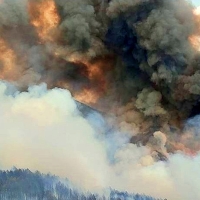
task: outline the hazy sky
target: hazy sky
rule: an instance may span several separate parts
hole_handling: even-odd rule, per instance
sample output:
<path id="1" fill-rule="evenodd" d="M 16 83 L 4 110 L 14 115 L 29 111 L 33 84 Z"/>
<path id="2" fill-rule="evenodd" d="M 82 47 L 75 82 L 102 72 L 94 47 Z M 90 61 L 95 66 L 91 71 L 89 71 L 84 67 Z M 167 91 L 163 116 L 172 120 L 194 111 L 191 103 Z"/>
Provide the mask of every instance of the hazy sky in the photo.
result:
<path id="1" fill-rule="evenodd" d="M 192 1 L 194 5 L 199 6 L 200 6 L 200 0 L 190 0 Z"/>

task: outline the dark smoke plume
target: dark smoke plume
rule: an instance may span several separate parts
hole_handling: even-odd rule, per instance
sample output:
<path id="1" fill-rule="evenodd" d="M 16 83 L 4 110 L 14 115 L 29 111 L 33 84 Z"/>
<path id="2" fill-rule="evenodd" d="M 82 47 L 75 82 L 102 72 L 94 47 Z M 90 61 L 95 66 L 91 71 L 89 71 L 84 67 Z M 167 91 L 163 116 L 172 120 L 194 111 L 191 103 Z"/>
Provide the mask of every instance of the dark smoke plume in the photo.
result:
<path id="1" fill-rule="evenodd" d="M 50 88 L 56 86 L 68 88 L 77 99 L 94 107 L 106 113 L 112 113 L 112 122 L 124 131 L 133 134 L 132 143 L 154 146 L 158 142 L 154 132 L 160 131 L 167 137 L 166 144 L 167 152 L 179 150 L 176 143 L 182 143 L 179 138 L 183 136 L 184 120 L 198 113 L 200 86 L 199 80 L 200 55 L 191 45 L 190 37 L 198 31 L 198 24 L 193 12 L 194 8 L 188 2 L 181 0 L 176 1 L 168 0 L 146 0 L 142 1 L 132 0 L 127 1 L 115 0 L 111 1 L 91 0 L 62 1 L 58 0 L 24 0 L 16 1 L 7 0 L 1 2 L 0 7 L 1 12 L 0 16 L 1 48 L 1 74 L 2 79 L 15 82 L 20 89 L 25 89 L 30 85 L 42 82 L 46 82 Z M 192 151 L 196 151 L 193 147 L 183 144 Z M 50 7 L 44 10 L 46 6 Z"/>
<path id="2" fill-rule="evenodd" d="M 46 82 L 49 88 L 57 86 L 69 89 L 76 99 L 93 107 L 103 112 L 111 126 L 132 136 L 131 143 L 146 145 L 151 148 L 155 159 L 166 159 L 169 153 L 179 150 L 192 154 L 199 150 L 199 139 L 185 123 L 188 118 L 193 117 L 200 112 L 199 100 L 200 90 L 200 53 L 192 46 L 191 37 L 199 32 L 199 21 L 193 12 L 193 6 L 184 0 L 115 0 L 109 1 L 101 0 L 5 0 L 0 2 L 0 63 L 1 79 L 13 82 L 21 90 L 25 90 L 31 85 Z"/>
<path id="3" fill-rule="evenodd" d="M 122 58 L 125 67 L 119 70 L 125 71 L 125 76 L 122 82 L 123 87 L 127 89 L 130 98 L 132 98 L 132 107 L 126 109 L 133 114 L 132 122 L 134 126 L 139 127 L 138 134 L 144 133 L 145 135 L 137 135 L 132 138 L 132 142 L 141 142 L 144 144 L 154 145 L 156 139 L 154 131 L 161 131 L 166 134 L 169 142 L 166 143 L 167 151 L 173 151 L 176 146 L 174 143 L 174 136 L 178 141 L 183 131 L 184 121 L 189 117 L 193 116 L 194 110 L 197 109 L 199 98 L 199 82 L 198 80 L 200 55 L 193 47 L 190 42 L 189 38 L 197 29 L 195 22 L 193 11 L 193 7 L 186 1 L 170 1 L 160 0 L 138 1 L 117 1 L 113 0 L 109 5 L 107 11 L 107 15 L 111 18 L 105 40 L 107 46 Z M 135 123 L 134 114 L 139 112 L 142 115 L 140 124 Z M 123 112 L 126 116 L 127 111 Z M 130 119 L 127 117 L 128 124 Z M 130 100 L 125 99 L 129 102 L 130 106 Z M 136 118 L 138 119 L 137 113 Z"/>

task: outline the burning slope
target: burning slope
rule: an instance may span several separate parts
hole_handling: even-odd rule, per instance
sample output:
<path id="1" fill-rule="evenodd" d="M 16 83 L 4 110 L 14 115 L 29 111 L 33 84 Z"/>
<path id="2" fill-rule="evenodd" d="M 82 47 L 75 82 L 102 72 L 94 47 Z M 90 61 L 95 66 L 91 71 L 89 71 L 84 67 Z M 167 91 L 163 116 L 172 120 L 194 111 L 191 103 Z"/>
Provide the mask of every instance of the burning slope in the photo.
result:
<path id="1" fill-rule="evenodd" d="M 81 102 L 91 105 L 96 105 L 96 107 L 99 100 L 99 99 L 105 95 L 107 91 L 109 86 L 108 73 L 112 70 L 114 62 L 113 61 L 113 57 L 106 57 L 102 58 L 98 58 L 91 61 L 81 61 L 82 64 L 84 64 L 84 68 L 85 72 L 84 76 L 89 80 L 89 84 L 81 91 L 75 92 L 74 95 L 75 99 L 76 99 Z M 76 63 L 75 59 L 73 62 Z"/>
<path id="2" fill-rule="evenodd" d="M 104 1 L 98 0 L 14 0 L 3 0 L 0 5 L 0 55 L 1 79 L 9 81 L 18 86 L 20 90 L 25 90 L 31 85 L 46 82 L 49 88 L 60 87 L 69 89 L 74 97 L 78 100 L 102 111 L 107 114 L 106 118 L 111 127 L 123 134 L 128 135 L 129 141 L 134 144 L 146 146 L 152 161 L 165 160 L 170 154 L 179 151 L 192 155 L 199 154 L 199 132 L 196 128 L 196 124 L 189 125 L 188 120 L 200 114 L 200 63 L 199 40 L 199 8 L 194 11 L 194 7 L 184 0 L 153 0 L 139 1 L 131 0 L 127 1 L 121 0 Z"/>

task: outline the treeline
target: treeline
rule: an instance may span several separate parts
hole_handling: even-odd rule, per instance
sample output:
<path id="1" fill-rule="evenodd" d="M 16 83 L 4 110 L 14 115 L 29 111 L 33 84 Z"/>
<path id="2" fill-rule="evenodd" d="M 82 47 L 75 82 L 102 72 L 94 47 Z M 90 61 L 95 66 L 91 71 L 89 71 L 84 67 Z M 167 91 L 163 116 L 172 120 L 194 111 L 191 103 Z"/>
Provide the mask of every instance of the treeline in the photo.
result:
<path id="1" fill-rule="evenodd" d="M 120 192 L 115 190 L 111 190 L 110 194 L 107 196 L 100 196 L 96 194 L 87 193 L 87 194 L 81 192 L 77 190 L 72 188 L 69 184 L 61 182 L 59 178 L 55 176 L 42 174 L 38 171 L 34 173 L 27 169 L 25 170 L 19 169 L 15 169 L 10 171 L 0 171 L 0 200 L 156 200 L 153 198 L 148 196 L 136 194 L 130 194 L 126 192 Z"/>

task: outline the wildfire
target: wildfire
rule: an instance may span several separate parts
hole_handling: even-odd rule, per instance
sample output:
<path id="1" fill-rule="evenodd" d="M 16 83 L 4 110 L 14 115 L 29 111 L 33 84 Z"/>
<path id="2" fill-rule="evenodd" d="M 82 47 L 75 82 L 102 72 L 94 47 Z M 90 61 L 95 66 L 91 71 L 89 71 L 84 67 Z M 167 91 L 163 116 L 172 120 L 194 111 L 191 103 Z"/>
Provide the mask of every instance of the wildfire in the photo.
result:
<path id="1" fill-rule="evenodd" d="M 85 61 L 83 63 L 86 68 L 87 73 L 86 74 L 86 75 L 90 82 L 90 86 L 84 89 L 79 93 L 76 95 L 75 96 L 76 99 L 81 102 L 91 105 L 91 104 L 95 104 L 99 99 L 105 90 L 106 88 L 106 80 L 102 69 L 100 65 L 102 63 L 99 63 L 101 62 L 92 64 L 90 63 Z"/>
<path id="2" fill-rule="evenodd" d="M 106 88 L 107 81 L 106 81 L 105 77 L 104 66 L 107 64 L 102 61 L 103 60 L 99 60 L 93 63 L 85 62 L 84 63 L 85 65 L 87 69 L 86 69 L 88 73 L 87 75 L 90 81 L 97 84 L 99 89 L 101 90 L 105 90 Z"/>
<path id="3" fill-rule="evenodd" d="M 35 27 L 38 34 L 42 42 L 47 41 L 52 41 L 53 39 L 53 32 L 57 26 L 60 20 L 57 11 L 55 3 L 53 0 L 40 0 L 39 2 L 33 1 L 32 0 L 29 4 L 29 11 L 31 22 L 31 24 Z"/>
<path id="4" fill-rule="evenodd" d="M 97 91 L 94 90 L 90 88 L 86 89 L 83 89 L 83 91 L 79 93 L 74 95 L 75 99 L 78 100 L 78 101 L 89 105 L 94 104 L 97 102 L 100 96 L 97 92 Z"/>
<path id="5" fill-rule="evenodd" d="M 15 52 L 14 54 L 13 49 L 12 51 L 4 40 L 0 38 L 0 67 L 1 65 L 0 73 L 0 77 L 1 79 L 14 80 L 16 77 L 17 73 L 14 72 L 17 72 L 16 67 L 16 59 Z"/>
<path id="6" fill-rule="evenodd" d="M 197 26 L 198 30 L 197 29 L 197 34 L 195 34 L 189 37 L 189 40 L 193 47 L 198 51 L 200 51 L 200 7 L 197 7 L 193 12 Z"/>
<path id="7" fill-rule="evenodd" d="M 200 36 L 194 35 L 193 35 L 189 38 L 190 42 L 194 48 L 198 51 L 200 51 Z"/>
<path id="8" fill-rule="evenodd" d="M 90 83 L 80 92 L 76 94 L 74 94 L 75 99 L 86 104 L 93 105 L 97 103 L 98 101 L 106 91 L 107 90 L 108 82 L 108 78 L 106 77 L 106 73 L 112 68 L 113 64 L 114 63 L 110 62 L 109 58 L 99 58 L 92 61 L 81 61 L 81 62 L 85 67 L 84 69 L 85 71 L 83 72 L 84 74 L 88 79 Z M 73 62 L 78 64 L 80 61 L 75 59 L 73 59 Z"/>
<path id="9" fill-rule="evenodd" d="M 193 13 L 196 15 L 200 15 L 200 6 L 196 8 Z"/>

